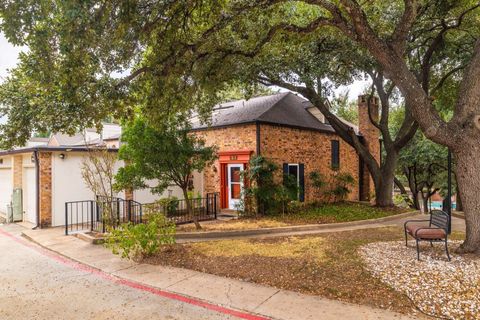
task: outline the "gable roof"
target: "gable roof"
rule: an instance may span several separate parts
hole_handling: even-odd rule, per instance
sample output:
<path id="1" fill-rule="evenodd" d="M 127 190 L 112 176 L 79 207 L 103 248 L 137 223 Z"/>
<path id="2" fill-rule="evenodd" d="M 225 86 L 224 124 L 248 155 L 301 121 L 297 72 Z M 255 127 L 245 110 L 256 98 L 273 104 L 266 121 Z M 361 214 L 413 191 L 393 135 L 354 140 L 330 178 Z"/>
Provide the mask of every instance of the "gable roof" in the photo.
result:
<path id="1" fill-rule="evenodd" d="M 49 145 L 60 146 L 72 146 L 77 145 L 85 141 L 84 135 L 80 133 L 71 136 L 71 135 L 60 133 L 52 135 L 50 140 Z"/>
<path id="2" fill-rule="evenodd" d="M 196 116 L 191 119 L 192 129 L 197 130 L 241 124 L 253 123 L 257 122 L 288 126 L 326 132 L 336 132 L 330 124 L 322 122 L 309 112 L 307 109 L 313 106 L 308 101 L 290 92 L 285 92 L 272 95 L 252 98 L 248 100 L 240 100 L 220 104 L 214 107 L 210 120 L 210 124 L 201 122 L 200 118 Z M 359 129 L 353 126 L 357 133 Z"/>

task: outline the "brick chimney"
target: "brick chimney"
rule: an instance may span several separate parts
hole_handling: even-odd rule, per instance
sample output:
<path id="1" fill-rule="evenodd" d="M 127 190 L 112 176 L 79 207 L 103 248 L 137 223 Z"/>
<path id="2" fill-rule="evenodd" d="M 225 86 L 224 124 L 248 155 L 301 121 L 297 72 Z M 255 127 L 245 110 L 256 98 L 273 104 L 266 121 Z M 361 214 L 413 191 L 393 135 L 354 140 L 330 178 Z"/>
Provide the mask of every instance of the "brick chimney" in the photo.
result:
<path id="1" fill-rule="evenodd" d="M 365 144 L 378 163 L 380 163 L 381 156 L 380 143 L 380 137 L 379 130 L 374 126 L 370 120 L 368 106 L 368 100 L 370 97 L 370 106 L 372 118 L 374 121 L 378 121 L 379 117 L 379 99 L 376 97 L 371 97 L 368 95 L 360 95 L 358 98 L 358 106 L 359 130 L 364 139 Z M 370 201 L 375 191 L 373 181 L 366 165 L 363 165 L 362 175 L 360 200 Z"/>

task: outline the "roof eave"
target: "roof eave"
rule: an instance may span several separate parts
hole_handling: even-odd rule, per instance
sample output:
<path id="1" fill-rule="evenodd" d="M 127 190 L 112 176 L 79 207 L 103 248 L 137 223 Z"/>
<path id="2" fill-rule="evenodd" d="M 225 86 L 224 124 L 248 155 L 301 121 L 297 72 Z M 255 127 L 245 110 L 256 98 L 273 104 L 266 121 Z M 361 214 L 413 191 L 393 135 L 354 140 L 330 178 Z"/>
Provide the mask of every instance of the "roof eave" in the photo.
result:
<path id="1" fill-rule="evenodd" d="M 57 147 L 40 146 L 38 147 L 32 147 L 12 150 L 0 151 L 0 156 L 12 155 L 17 154 L 29 153 L 37 151 L 40 152 L 54 152 L 58 151 L 75 152 L 85 152 L 99 150 L 106 150 L 109 152 L 118 152 L 118 148 L 110 148 L 104 149 L 106 148 L 100 149 L 96 148 L 76 147 L 67 146 Z"/>

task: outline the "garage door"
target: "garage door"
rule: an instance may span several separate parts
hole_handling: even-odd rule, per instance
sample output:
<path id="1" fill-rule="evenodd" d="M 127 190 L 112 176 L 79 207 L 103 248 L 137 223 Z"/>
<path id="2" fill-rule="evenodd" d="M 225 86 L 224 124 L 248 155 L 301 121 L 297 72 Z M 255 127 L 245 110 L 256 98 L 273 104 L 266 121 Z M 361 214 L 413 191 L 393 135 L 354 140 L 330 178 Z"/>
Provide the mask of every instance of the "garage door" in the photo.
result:
<path id="1" fill-rule="evenodd" d="M 23 204 L 25 215 L 24 219 L 29 222 L 36 224 L 36 172 L 34 167 L 24 167 L 23 176 L 24 181 L 23 184 Z"/>
<path id="2" fill-rule="evenodd" d="M 7 205 L 9 205 L 11 201 L 11 197 L 13 189 L 13 185 L 11 168 L 0 168 L 0 211 L 3 215 L 7 213 Z"/>

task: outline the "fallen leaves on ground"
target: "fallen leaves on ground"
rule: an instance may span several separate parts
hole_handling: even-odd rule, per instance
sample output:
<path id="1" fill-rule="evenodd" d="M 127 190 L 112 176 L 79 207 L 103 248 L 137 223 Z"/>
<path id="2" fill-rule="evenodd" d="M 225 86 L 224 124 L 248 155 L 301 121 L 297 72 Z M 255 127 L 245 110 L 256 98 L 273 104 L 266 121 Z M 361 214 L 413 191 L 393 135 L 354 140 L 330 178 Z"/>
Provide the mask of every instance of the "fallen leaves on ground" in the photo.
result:
<path id="1" fill-rule="evenodd" d="M 415 314 L 416 310 L 409 299 L 403 294 L 396 291 L 372 275 L 364 267 L 363 261 L 357 252 L 359 247 L 370 242 L 401 239 L 402 232 L 400 228 L 386 228 L 371 229 L 329 233 L 320 235 L 295 237 L 281 237 L 262 239 L 215 241 L 200 243 L 179 244 L 166 247 L 156 256 L 145 260 L 146 263 L 166 265 L 185 268 L 299 292 L 359 304 L 363 304 L 404 313 Z"/>

